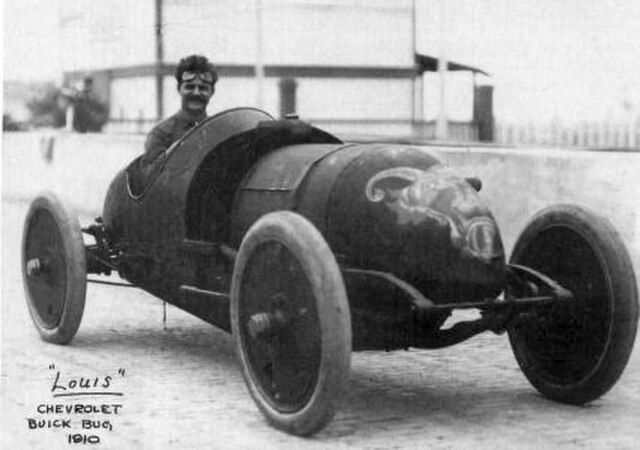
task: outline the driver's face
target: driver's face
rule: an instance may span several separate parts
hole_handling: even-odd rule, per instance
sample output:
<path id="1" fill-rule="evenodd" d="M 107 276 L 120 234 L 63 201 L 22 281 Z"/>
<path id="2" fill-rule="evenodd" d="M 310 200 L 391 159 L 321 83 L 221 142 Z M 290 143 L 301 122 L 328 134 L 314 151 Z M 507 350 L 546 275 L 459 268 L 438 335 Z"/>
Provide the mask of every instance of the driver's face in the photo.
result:
<path id="1" fill-rule="evenodd" d="M 182 108 L 187 111 L 197 113 L 204 112 L 214 92 L 214 86 L 210 83 L 197 77 L 195 77 L 188 81 L 183 81 L 179 86 L 178 91 L 182 99 Z"/>

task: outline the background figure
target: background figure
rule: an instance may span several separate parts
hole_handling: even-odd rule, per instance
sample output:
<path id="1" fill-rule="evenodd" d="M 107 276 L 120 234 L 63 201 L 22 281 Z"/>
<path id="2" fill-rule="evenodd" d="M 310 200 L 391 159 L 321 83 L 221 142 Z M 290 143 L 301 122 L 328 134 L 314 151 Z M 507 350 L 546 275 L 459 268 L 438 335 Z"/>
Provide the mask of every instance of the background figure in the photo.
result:
<path id="1" fill-rule="evenodd" d="M 72 126 L 73 130 L 81 133 L 90 132 L 101 132 L 108 119 L 108 109 L 106 105 L 98 99 L 93 90 L 93 79 L 90 77 L 85 77 L 82 83 L 82 87 L 80 90 L 70 89 L 63 89 L 63 95 L 69 104 L 69 108 L 72 108 L 72 113 L 67 115 L 67 117 L 71 116 Z"/>

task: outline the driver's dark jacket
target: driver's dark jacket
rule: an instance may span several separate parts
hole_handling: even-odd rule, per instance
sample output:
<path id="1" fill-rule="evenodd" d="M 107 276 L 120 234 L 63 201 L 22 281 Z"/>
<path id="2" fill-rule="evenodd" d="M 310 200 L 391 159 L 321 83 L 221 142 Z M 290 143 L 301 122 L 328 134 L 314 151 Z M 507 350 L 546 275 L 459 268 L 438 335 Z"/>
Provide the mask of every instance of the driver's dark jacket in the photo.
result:
<path id="1" fill-rule="evenodd" d="M 206 118 L 206 113 L 194 118 L 181 110 L 177 113 L 161 122 L 152 129 L 148 135 L 145 144 L 145 151 L 141 158 L 141 165 L 144 169 L 155 163 L 172 144 L 186 134 L 192 128 Z"/>

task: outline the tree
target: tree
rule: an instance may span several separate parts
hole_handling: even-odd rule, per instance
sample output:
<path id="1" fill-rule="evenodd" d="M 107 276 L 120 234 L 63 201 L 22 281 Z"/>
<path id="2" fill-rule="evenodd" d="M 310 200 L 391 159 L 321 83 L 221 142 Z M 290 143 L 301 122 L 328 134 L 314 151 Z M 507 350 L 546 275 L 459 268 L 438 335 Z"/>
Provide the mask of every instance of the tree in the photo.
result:
<path id="1" fill-rule="evenodd" d="M 10 114 L 4 113 L 3 114 L 3 126 L 2 130 L 5 131 L 22 131 L 23 129 L 19 123 L 14 120 Z"/>
<path id="2" fill-rule="evenodd" d="M 52 83 L 47 83 L 42 86 L 32 98 L 28 100 L 26 105 L 32 116 L 31 122 L 36 126 L 46 126 L 61 127 L 65 125 L 65 114 L 66 105 L 62 97 L 59 89 Z"/>
<path id="3" fill-rule="evenodd" d="M 59 89 L 52 83 L 45 83 L 27 103 L 27 107 L 32 115 L 32 122 L 34 126 L 42 126 L 63 127 L 66 123 L 66 111 L 69 106 L 73 105 L 75 109 L 73 125 L 74 130 L 81 132 L 93 131 L 91 132 L 101 131 L 103 127 L 108 121 L 108 106 L 95 97 L 91 91 L 66 88 Z"/>

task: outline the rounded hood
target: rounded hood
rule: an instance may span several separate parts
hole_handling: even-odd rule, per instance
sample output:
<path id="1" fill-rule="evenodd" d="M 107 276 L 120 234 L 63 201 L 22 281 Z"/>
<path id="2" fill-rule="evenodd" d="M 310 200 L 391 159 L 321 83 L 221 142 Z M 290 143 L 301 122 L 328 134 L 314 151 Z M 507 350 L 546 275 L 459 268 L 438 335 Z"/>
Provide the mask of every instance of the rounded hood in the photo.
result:
<path id="1" fill-rule="evenodd" d="M 504 274 L 505 258 L 501 236 L 493 216 L 472 185 L 423 149 L 386 145 L 363 153 L 344 170 L 333 191 L 329 215 L 330 220 L 328 234 L 333 248 L 346 254 L 354 265 L 388 271 L 418 286 L 424 286 L 442 283 L 459 283 L 500 285 Z"/>

